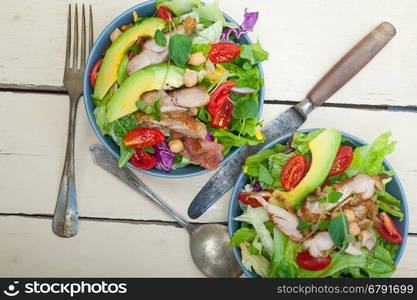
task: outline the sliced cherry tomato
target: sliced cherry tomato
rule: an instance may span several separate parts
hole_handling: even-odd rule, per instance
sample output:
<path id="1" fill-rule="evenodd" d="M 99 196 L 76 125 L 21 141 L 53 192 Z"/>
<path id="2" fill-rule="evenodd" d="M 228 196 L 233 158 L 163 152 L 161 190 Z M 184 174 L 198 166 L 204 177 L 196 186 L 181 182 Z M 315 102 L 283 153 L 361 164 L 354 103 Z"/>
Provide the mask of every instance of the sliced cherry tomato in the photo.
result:
<path id="1" fill-rule="evenodd" d="M 258 207 L 262 206 L 256 199 L 256 198 L 251 197 L 255 194 L 256 194 L 261 192 L 243 192 L 239 194 L 239 200 L 243 203 L 247 205 L 249 205 L 253 207 Z M 265 201 L 269 201 L 270 197 L 268 196 L 262 196 Z"/>
<path id="2" fill-rule="evenodd" d="M 403 242 L 403 238 L 400 233 L 396 225 L 391 217 L 385 212 L 382 212 L 378 217 L 382 222 L 381 224 L 377 226 L 378 233 L 386 240 L 396 244 L 400 244 Z"/>
<path id="3" fill-rule="evenodd" d="M 157 164 L 156 160 L 152 155 L 140 148 L 137 148 L 136 150 L 130 159 L 130 162 L 136 167 L 143 170 L 147 170 L 152 168 Z"/>
<path id="4" fill-rule="evenodd" d="M 209 113 L 213 116 L 222 108 L 224 103 L 227 99 L 229 96 L 229 91 L 236 85 L 236 81 L 227 81 L 218 86 L 217 89 L 211 94 L 209 102 L 207 106 L 207 109 Z"/>
<path id="5" fill-rule="evenodd" d="M 298 184 L 304 177 L 306 173 L 307 167 L 307 163 L 305 157 L 302 155 L 296 155 L 289 160 L 284 167 L 281 173 L 280 178 L 281 185 L 287 190 L 291 190 L 295 188 Z"/>
<path id="6" fill-rule="evenodd" d="M 151 147 L 156 145 L 164 141 L 165 141 L 165 137 L 163 133 L 157 129 L 153 128 L 139 128 L 129 131 L 124 137 L 124 143 L 126 147 Z"/>
<path id="7" fill-rule="evenodd" d="M 211 50 L 210 51 L 208 55 L 208 57 L 212 63 L 219 64 L 226 63 L 231 61 L 235 59 L 240 53 L 240 47 L 233 43 L 224 42 L 226 43 L 218 43 L 212 44 Z"/>
<path id="8" fill-rule="evenodd" d="M 308 250 L 301 252 L 297 254 L 296 261 L 297 263 L 301 268 L 312 271 L 318 271 L 324 269 L 330 264 L 332 260 L 330 256 L 324 257 L 315 257 L 310 254 Z"/>
<path id="9" fill-rule="evenodd" d="M 99 60 L 94 64 L 94 65 L 90 73 L 90 82 L 93 88 L 95 87 L 96 82 L 98 73 L 101 66 L 103 62 L 103 58 Z"/>
<path id="10" fill-rule="evenodd" d="M 215 115 L 212 115 L 212 120 L 208 123 L 214 127 L 219 128 L 226 128 L 230 123 L 232 119 L 233 104 L 232 104 L 231 100 L 227 99 L 226 100 L 221 108 L 217 111 Z"/>
<path id="11" fill-rule="evenodd" d="M 169 20 L 173 18 L 171 12 L 166 8 L 162 6 L 161 5 L 158 9 L 156 16 L 159 18 L 166 20 L 166 23 L 169 23 Z"/>
<path id="12" fill-rule="evenodd" d="M 353 159 L 353 151 L 352 147 L 348 146 L 341 146 L 338 151 L 331 170 L 330 171 L 328 176 L 333 176 L 338 175 L 344 172 L 350 165 Z"/>

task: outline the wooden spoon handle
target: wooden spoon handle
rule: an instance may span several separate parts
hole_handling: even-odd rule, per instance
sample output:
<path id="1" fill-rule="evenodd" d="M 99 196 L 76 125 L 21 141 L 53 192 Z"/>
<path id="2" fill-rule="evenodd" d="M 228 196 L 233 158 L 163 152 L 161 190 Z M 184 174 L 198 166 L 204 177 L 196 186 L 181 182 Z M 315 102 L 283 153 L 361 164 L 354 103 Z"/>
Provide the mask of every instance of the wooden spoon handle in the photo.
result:
<path id="1" fill-rule="evenodd" d="M 391 24 L 387 22 L 383 22 L 366 36 L 344 56 L 340 59 L 338 63 L 327 72 L 324 76 L 312 89 L 308 94 L 307 97 L 314 105 L 319 106 L 325 102 L 329 98 L 342 87 L 364 67 L 368 62 L 372 60 L 381 49 L 395 36 L 396 32 L 395 27 Z"/>

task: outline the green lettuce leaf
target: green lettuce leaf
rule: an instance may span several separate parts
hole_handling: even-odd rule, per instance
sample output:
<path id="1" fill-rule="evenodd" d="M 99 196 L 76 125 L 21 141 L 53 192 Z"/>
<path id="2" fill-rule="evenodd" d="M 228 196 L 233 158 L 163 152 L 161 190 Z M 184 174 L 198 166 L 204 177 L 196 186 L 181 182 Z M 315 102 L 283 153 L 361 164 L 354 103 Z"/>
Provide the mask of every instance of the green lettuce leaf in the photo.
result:
<path id="1" fill-rule="evenodd" d="M 162 6 L 167 8 L 174 13 L 178 17 L 182 15 L 190 12 L 201 3 L 201 0 L 177 0 L 167 1 L 161 0 L 163 1 L 158 1 L 155 3 L 155 7 L 158 7 L 162 5 Z"/>
<path id="2" fill-rule="evenodd" d="M 240 57 L 247 60 L 253 65 L 257 64 L 268 59 L 269 55 L 269 53 L 263 49 L 261 45 L 259 40 L 258 39 L 257 43 L 249 44 L 245 44 L 240 46 L 241 50 Z"/>
<path id="3" fill-rule="evenodd" d="M 227 154 L 233 146 L 234 147 L 239 147 L 247 144 L 252 145 L 254 145 L 265 142 L 265 137 L 264 137 L 260 140 L 259 141 L 256 137 L 244 136 L 240 136 L 233 133 L 229 131 L 222 129 L 211 129 L 211 134 L 216 138 L 218 142 L 224 145 L 224 149 L 223 154 Z"/>
<path id="4" fill-rule="evenodd" d="M 254 228 L 242 227 L 234 232 L 230 240 L 229 247 L 238 247 L 241 243 L 245 242 L 252 243 L 256 236 L 256 232 Z"/>
<path id="5" fill-rule="evenodd" d="M 385 156 L 393 152 L 395 147 L 396 142 L 390 142 L 389 140 L 392 132 L 386 132 L 378 137 L 372 144 L 363 146 L 356 148 L 354 152 L 354 156 L 351 164 L 347 170 L 346 169 L 346 174 L 351 177 L 360 173 L 364 173 L 371 176 L 380 174 L 387 173 L 383 165 L 383 161 Z"/>
<path id="6" fill-rule="evenodd" d="M 193 39 L 193 44 L 211 44 L 219 42 L 221 34 L 223 29 L 223 25 L 221 21 L 218 21 L 212 25 L 201 31 L 196 33 L 197 35 Z"/>

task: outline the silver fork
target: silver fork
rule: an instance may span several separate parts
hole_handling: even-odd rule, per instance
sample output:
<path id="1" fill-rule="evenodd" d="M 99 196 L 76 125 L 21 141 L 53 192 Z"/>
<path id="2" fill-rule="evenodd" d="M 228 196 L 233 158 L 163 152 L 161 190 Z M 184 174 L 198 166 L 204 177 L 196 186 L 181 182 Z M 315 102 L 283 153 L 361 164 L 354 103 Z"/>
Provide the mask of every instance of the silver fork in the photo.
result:
<path id="1" fill-rule="evenodd" d="M 75 8 L 72 65 L 70 63 L 71 57 L 71 5 L 69 5 L 67 30 L 66 54 L 65 63 L 65 69 L 63 83 L 68 92 L 70 100 L 69 123 L 67 145 L 64 167 L 59 190 L 53 221 L 52 227 L 55 234 L 61 237 L 71 237 L 77 234 L 79 222 L 76 191 L 75 184 L 74 161 L 74 144 L 76 116 L 78 101 L 82 94 L 83 85 L 82 81 L 86 57 L 86 36 L 87 34 L 85 12 L 85 7 L 83 4 L 82 11 L 81 46 L 79 50 L 78 19 L 78 8 L 76 4 Z M 88 51 L 90 51 L 93 43 L 93 28 L 92 9 L 90 4 L 89 9 L 89 40 Z"/>

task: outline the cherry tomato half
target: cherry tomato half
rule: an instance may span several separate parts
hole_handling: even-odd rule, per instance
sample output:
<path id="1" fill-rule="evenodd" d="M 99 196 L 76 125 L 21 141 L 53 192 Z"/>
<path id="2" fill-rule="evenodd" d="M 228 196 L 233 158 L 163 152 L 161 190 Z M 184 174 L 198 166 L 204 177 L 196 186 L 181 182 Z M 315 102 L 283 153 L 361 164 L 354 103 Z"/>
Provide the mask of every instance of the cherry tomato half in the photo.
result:
<path id="1" fill-rule="evenodd" d="M 301 252 L 297 254 L 296 261 L 297 263 L 301 268 L 312 271 L 318 271 L 324 269 L 330 264 L 332 260 L 330 256 L 324 257 L 315 257 L 310 254 L 308 250 Z"/>
<path id="2" fill-rule="evenodd" d="M 255 194 L 260 193 L 258 192 L 241 192 L 239 195 L 239 200 L 243 203 L 247 205 L 249 205 L 253 207 L 258 207 L 262 206 L 256 199 L 251 197 L 252 196 Z M 270 197 L 268 196 L 263 196 L 263 198 L 265 201 L 269 201 Z"/>
<path id="3" fill-rule="evenodd" d="M 156 145 L 164 141 L 165 141 L 165 137 L 163 133 L 157 129 L 153 128 L 139 128 L 129 131 L 124 137 L 124 143 L 126 147 L 151 147 Z"/>
<path id="4" fill-rule="evenodd" d="M 240 53 L 240 47 L 233 43 L 224 42 L 226 43 L 218 43 L 212 44 L 211 50 L 210 51 L 208 55 L 208 57 L 212 63 L 219 64 L 226 63 L 231 61 L 235 59 Z"/>
<path id="5" fill-rule="evenodd" d="M 338 151 L 334 161 L 333 164 L 332 168 L 330 171 L 328 176 L 333 176 L 338 175 L 344 172 L 350 165 L 353 159 L 353 151 L 352 147 L 348 146 L 341 146 Z"/>
<path id="6" fill-rule="evenodd" d="M 386 240 L 396 244 L 400 244 L 403 242 L 403 238 L 400 233 L 396 225 L 391 217 L 385 212 L 382 212 L 378 217 L 382 222 L 381 224 L 377 226 L 378 233 Z"/>
<path id="7" fill-rule="evenodd" d="M 281 173 L 280 178 L 281 185 L 287 190 L 291 190 L 295 188 L 298 184 L 304 177 L 306 173 L 307 167 L 307 163 L 305 157 L 302 155 L 296 155 L 289 160 L 284 167 Z"/>
<path id="8" fill-rule="evenodd" d="M 103 58 L 99 60 L 94 64 L 94 65 L 90 73 L 90 82 L 93 88 L 95 87 L 96 82 L 99 70 L 103 62 Z"/>
<path id="9" fill-rule="evenodd" d="M 166 20 L 166 23 L 169 23 L 169 20 L 172 19 L 172 15 L 170 11 L 166 8 L 162 6 L 160 6 L 157 11 L 156 17 Z"/>
<path id="10" fill-rule="evenodd" d="M 209 102 L 207 106 L 207 109 L 212 116 L 216 114 L 218 110 L 222 108 L 224 103 L 227 99 L 229 96 L 229 91 L 236 85 L 236 81 L 226 81 L 217 87 L 217 89 L 211 94 Z"/>
<path id="11" fill-rule="evenodd" d="M 130 159 L 130 162 L 136 167 L 143 170 L 148 170 L 152 168 L 157 164 L 156 160 L 152 155 L 140 148 L 137 148 L 136 150 Z"/>
<path id="12" fill-rule="evenodd" d="M 214 127 L 219 128 L 226 128 L 230 123 L 232 119 L 233 104 L 232 103 L 230 99 L 226 99 L 221 108 L 213 115 L 212 116 L 212 120 L 208 123 Z"/>

